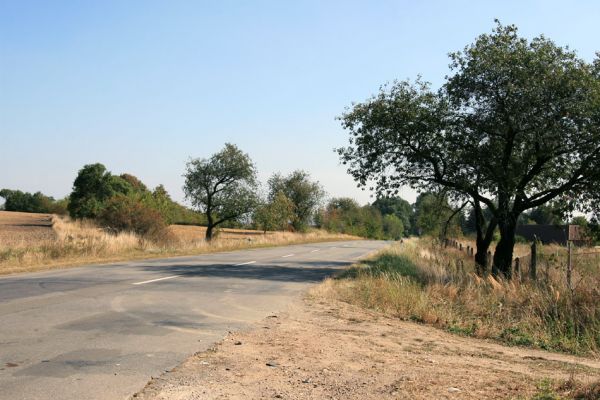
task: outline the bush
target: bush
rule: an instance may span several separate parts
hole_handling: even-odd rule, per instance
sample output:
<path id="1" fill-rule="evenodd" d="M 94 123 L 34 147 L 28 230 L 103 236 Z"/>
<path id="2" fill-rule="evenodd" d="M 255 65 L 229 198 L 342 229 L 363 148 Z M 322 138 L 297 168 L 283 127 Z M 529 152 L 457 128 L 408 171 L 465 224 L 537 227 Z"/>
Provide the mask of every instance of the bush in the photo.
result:
<path id="1" fill-rule="evenodd" d="M 169 234 L 164 219 L 159 211 L 146 205 L 134 197 L 119 194 L 108 200 L 104 209 L 98 217 L 98 222 L 103 226 L 115 232 L 122 232 L 124 231 L 133 232 L 145 238 L 157 241 L 163 241 L 169 238 Z"/>

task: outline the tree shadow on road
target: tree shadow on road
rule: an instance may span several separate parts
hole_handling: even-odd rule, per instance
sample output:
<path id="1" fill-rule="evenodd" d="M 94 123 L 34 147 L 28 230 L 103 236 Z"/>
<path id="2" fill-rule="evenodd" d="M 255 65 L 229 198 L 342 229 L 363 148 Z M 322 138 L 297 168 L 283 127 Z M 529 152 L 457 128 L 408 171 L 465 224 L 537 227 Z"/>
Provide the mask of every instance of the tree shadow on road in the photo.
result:
<path id="1" fill-rule="evenodd" d="M 264 263 L 262 264 L 249 264 L 236 266 L 229 264 L 193 265 L 149 266 L 140 267 L 145 271 L 162 272 L 166 275 L 179 275 L 183 277 L 207 277 L 264 280 L 291 282 L 318 282 L 351 265 L 351 262 L 333 261 L 307 261 L 300 264 L 290 266 Z"/>

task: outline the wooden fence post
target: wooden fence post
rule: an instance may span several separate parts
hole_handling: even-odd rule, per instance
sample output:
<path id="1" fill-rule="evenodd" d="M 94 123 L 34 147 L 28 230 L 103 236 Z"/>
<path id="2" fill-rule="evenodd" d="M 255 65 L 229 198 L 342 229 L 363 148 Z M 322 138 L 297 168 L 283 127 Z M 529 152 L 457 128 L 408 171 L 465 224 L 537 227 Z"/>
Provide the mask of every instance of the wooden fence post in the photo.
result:
<path id="1" fill-rule="evenodd" d="M 520 281 L 520 259 L 518 256 L 515 260 L 515 275 Z"/>
<path id="2" fill-rule="evenodd" d="M 531 246 L 531 258 L 529 271 L 529 275 L 532 280 L 536 280 L 537 273 L 536 268 L 537 270 L 537 242 L 538 241 L 534 240 Z"/>
<path id="3" fill-rule="evenodd" d="M 573 290 L 572 283 L 572 241 L 568 240 L 567 243 L 568 250 L 567 263 L 567 270 L 566 272 L 567 286 L 572 295 Z"/>

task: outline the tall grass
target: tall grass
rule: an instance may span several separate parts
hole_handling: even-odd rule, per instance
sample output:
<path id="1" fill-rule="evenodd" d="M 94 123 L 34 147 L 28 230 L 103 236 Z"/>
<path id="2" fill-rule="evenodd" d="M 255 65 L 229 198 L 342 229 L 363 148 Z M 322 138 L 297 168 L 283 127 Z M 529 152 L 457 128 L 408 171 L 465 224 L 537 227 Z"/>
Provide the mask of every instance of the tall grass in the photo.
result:
<path id="1" fill-rule="evenodd" d="M 249 248 L 327 241 L 358 239 L 349 235 L 333 234 L 317 230 L 306 233 L 273 232 L 266 235 L 256 234 L 250 239 L 216 239 L 209 243 L 200 237 L 192 239 L 178 236 L 174 233 L 162 236 L 160 240 L 150 240 L 130 232 L 111 233 L 98 227 L 91 221 L 71 220 L 67 217 L 53 216 L 52 227 L 54 235 L 45 240 L 28 240 L 24 238 L 18 241 L 4 242 L 0 241 L 0 274 L 44 269 L 62 265 L 72 265 L 93 262 L 98 262 L 162 256 L 189 255 Z"/>
<path id="2" fill-rule="evenodd" d="M 529 346 L 578 354 L 600 354 L 600 288 L 598 284 L 599 274 L 580 280 L 577 288 L 573 292 L 569 291 L 558 268 L 550 269 L 546 277 L 535 282 L 517 279 L 510 281 L 497 280 L 490 276 L 481 279 L 473 271 L 473 265 L 461 253 L 432 245 L 423 239 L 408 241 L 385 250 L 373 258 L 353 268 L 338 278 L 327 281 L 320 290 L 322 295 L 329 296 L 404 319 L 431 324 L 455 333 L 484 338 L 493 338 L 509 344 Z"/>

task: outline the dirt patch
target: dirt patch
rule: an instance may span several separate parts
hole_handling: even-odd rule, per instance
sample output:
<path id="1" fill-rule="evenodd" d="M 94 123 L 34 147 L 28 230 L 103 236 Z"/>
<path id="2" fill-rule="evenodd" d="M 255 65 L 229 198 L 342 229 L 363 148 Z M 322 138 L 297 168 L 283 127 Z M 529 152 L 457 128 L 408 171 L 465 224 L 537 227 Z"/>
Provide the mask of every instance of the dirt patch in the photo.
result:
<path id="1" fill-rule="evenodd" d="M 56 236 L 52 228 L 52 215 L 48 214 L 25 213 L 17 212 L 0 211 L 0 247 L 10 247 L 34 245 L 55 240 Z"/>
<path id="2" fill-rule="evenodd" d="M 600 361 L 540 351 L 504 346 L 486 341 L 456 336 L 434 328 L 389 318 L 341 302 L 309 300 L 294 306 L 287 313 L 268 318 L 250 330 L 231 334 L 209 351 L 197 354 L 172 371 L 152 380 L 144 389 L 132 397 L 138 399 L 383 399 L 401 398 L 422 399 L 504 399 L 531 395 L 543 379 L 566 379 L 573 374 L 579 380 L 588 381 L 600 375 Z"/>

